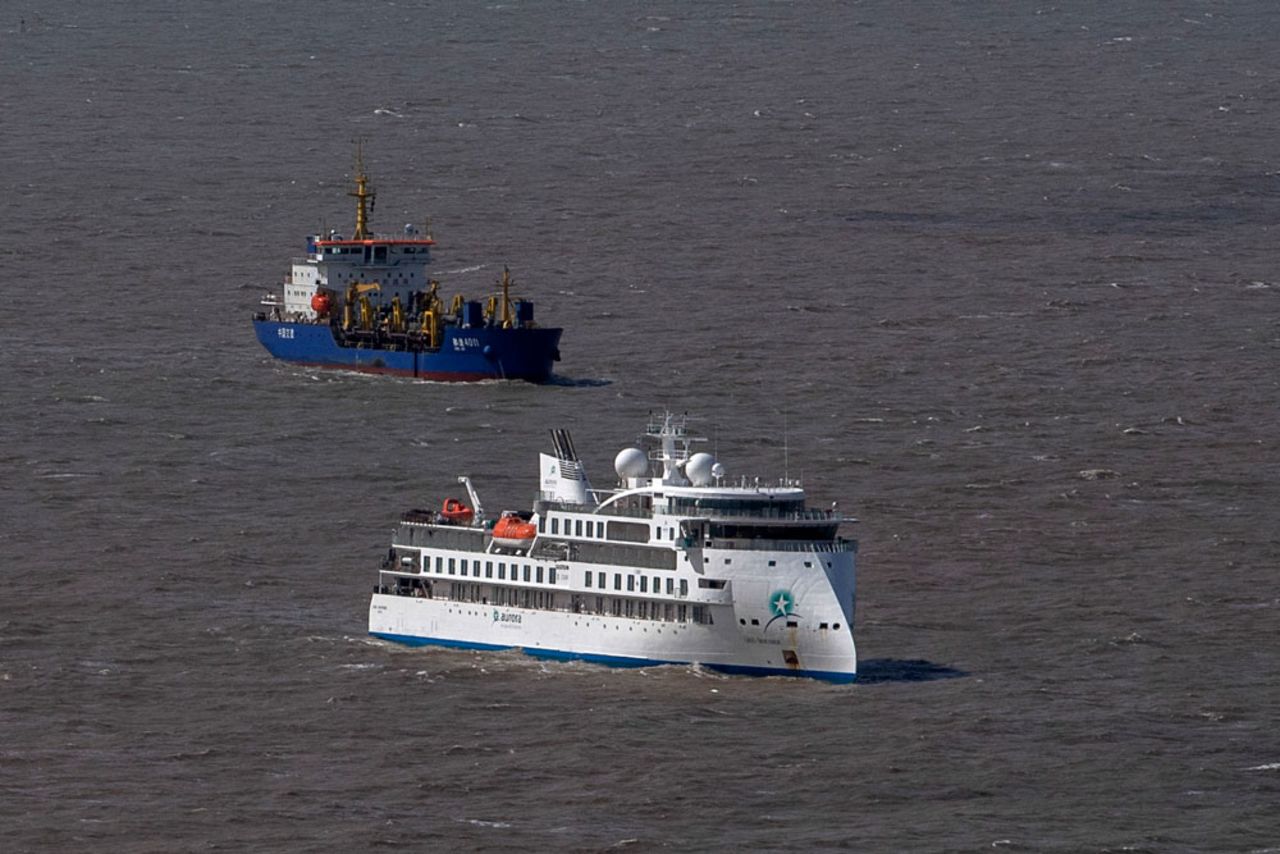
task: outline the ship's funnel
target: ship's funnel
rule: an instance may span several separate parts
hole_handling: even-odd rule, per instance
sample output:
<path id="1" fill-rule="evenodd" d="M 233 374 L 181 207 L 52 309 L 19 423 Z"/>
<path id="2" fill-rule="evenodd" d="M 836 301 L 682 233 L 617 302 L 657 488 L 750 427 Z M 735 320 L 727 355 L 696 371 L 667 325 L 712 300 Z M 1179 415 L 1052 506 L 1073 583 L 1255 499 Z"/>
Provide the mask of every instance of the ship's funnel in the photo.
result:
<path id="1" fill-rule="evenodd" d="M 551 433 L 555 456 L 540 453 L 541 481 L 541 493 L 544 500 L 583 505 L 591 504 L 589 483 L 569 432 L 563 429 L 553 429 Z"/>

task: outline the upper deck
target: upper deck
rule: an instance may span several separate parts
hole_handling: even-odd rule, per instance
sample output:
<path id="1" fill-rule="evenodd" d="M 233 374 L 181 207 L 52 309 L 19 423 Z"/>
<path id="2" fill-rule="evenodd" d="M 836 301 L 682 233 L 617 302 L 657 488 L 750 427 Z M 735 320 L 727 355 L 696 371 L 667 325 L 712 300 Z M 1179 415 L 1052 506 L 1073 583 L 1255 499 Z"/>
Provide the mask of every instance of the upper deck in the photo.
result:
<path id="1" fill-rule="evenodd" d="M 537 506 L 544 515 L 555 511 L 598 516 L 656 520 L 666 525 L 683 519 L 821 530 L 824 538 L 841 523 L 857 521 L 839 514 L 834 504 L 826 510 L 806 508 L 806 493 L 797 480 L 785 478 L 772 485 L 744 477 L 731 482 L 711 453 L 690 453 L 691 444 L 702 440 L 688 435 L 685 418 L 667 413 L 651 421 L 645 434 L 656 441 L 657 448 L 647 453 L 637 448 L 624 448 L 614 460 L 620 483 L 616 490 L 592 490 L 566 431 L 553 431 L 554 456 L 543 453 L 541 487 Z"/>
<path id="2" fill-rule="evenodd" d="M 551 510 L 586 512 L 596 515 L 635 518 L 660 518 L 722 520 L 755 520 L 781 523 L 856 522 L 854 518 L 841 515 L 834 509 L 815 509 L 806 507 L 802 491 L 781 496 L 776 493 L 751 490 L 689 490 L 675 491 L 661 487 L 642 487 L 636 489 L 600 494 L 607 496 L 597 504 L 582 503 L 543 497 L 536 505 L 544 512 Z"/>
<path id="3" fill-rule="evenodd" d="M 366 264 L 405 262 L 428 263 L 431 247 L 435 245 L 434 238 L 420 237 L 414 233 L 403 237 L 378 235 L 359 239 L 348 239 L 335 235 L 325 238 L 315 235 L 308 237 L 306 258 L 294 258 L 294 263 L 331 263 Z"/>

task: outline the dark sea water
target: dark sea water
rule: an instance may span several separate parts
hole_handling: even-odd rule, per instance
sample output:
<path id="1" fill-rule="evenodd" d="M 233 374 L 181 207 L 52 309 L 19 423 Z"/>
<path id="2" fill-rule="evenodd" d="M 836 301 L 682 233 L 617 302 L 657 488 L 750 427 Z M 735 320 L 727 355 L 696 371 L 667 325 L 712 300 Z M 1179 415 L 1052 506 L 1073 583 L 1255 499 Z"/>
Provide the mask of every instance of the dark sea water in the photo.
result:
<path id="1" fill-rule="evenodd" d="M 1280 7 L 1268 2 L 1082 3 L 792 3 L 50 2 L 0 5 L 0 264 L 4 285 L 0 358 L 0 847 L 7 851 L 433 851 L 437 850 L 1280 851 L 1280 422 L 1277 224 L 1280 220 Z M 529 506 L 550 427 L 569 427 L 598 485 L 608 484 L 612 458 L 661 407 L 697 414 L 731 474 L 802 475 L 813 499 L 858 515 L 860 683 L 845 688 L 798 680 L 728 678 L 680 667 L 627 671 L 493 654 L 395 648 L 366 637 L 367 597 L 399 511 L 440 501 L 468 473 L 490 508 Z M 487 291 L 505 265 L 564 337 L 557 384 L 446 385 L 297 369 L 270 360 L 254 339 L 248 317 L 319 225 L 350 228 L 349 176 L 357 137 L 379 191 L 373 225 L 389 232 L 431 216 L 444 290 Z"/>

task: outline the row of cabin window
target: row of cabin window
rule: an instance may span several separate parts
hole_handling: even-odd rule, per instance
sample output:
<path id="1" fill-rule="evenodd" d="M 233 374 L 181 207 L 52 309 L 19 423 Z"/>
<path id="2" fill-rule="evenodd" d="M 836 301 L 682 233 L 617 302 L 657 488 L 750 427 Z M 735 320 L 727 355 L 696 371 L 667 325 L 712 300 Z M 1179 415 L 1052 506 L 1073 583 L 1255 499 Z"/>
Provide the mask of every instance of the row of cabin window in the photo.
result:
<path id="1" fill-rule="evenodd" d="M 564 536 L 606 539 L 605 521 L 597 522 L 589 520 L 575 519 L 564 519 Z M 657 528 L 657 539 L 663 539 L 663 532 L 666 531 L 666 539 L 675 540 L 675 528 Z M 549 519 L 550 533 L 553 535 L 560 535 L 560 520 L 557 516 Z M 547 533 L 548 519 L 543 517 L 540 521 L 540 532 Z"/>
<path id="2" fill-rule="evenodd" d="M 829 628 L 840 631 L 841 625 L 838 621 L 831 625 L 827 622 L 819 622 L 819 630 L 826 630 Z M 761 621 L 757 618 L 750 618 L 750 624 L 753 626 L 759 626 Z M 748 622 L 746 618 L 739 618 L 740 625 L 747 626 Z M 797 625 L 797 621 L 788 620 L 787 627 L 793 627 Z"/>
<path id="3" fill-rule="evenodd" d="M 705 606 L 606 597 L 602 596 L 588 597 L 574 595 L 573 600 L 573 609 L 575 613 L 644 619 L 669 622 L 691 622 L 708 625 L 713 624 L 711 609 Z"/>
<path id="4" fill-rule="evenodd" d="M 558 605 L 556 592 L 534 588 L 493 587 L 479 583 L 454 581 L 449 583 L 448 600 L 453 601 L 539 609 L 555 610 Z M 382 592 L 393 592 L 397 595 L 436 598 L 431 580 L 400 578 L 395 588 L 382 588 Z"/>
<path id="5" fill-rule="evenodd" d="M 467 576 L 469 567 L 471 576 L 477 578 L 481 577 L 481 560 L 456 559 L 451 557 L 447 559 L 447 574 Z M 523 568 L 523 582 L 544 583 L 544 574 L 548 584 L 556 584 L 555 571 L 544 572 L 544 567 L 525 564 Z M 437 574 L 446 574 L 446 563 L 443 557 L 435 556 L 434 571 Z M 507 580 L 507 563 L 497 562 L 497 580 Z M 513 563 L 510 567 L 510 581 L 520 581 L 521 566 Z M 484 561 L 484 578 L 494 578 L 494 561 Z"/>
<path id="6" fill-rule="evenodd" d="M 771 558 L 768 562 L 768 567 L 774 567 L 777 565 L 777 561 Z M 804 567 L 809 568 L 813 565 L 811 561 L 804 561 L 803 563 Z M 729 565 L 732 563 L 732 558 L 726 557 L 724 560 L 724 564 Z M 704 564 L 710 564 L 710 557 L 704 557 Z M 829 568 L 831 565 L 831 561 L 827 561 L 826 564 Z"/>
<path id="7" fill-rule="evenodd" d="M 570 536 L 605 539 L 605 522 L 585 521 L 585 535 L 584 532 L 584 521 L 580 519 L 564 519 L 564 536 Z M 549 519 L 550 533 L 554 535 L 560 535 L 560 520 L 557 516 Z M 541 525 L 540 530 L 545 533 L 548 521 L 545 517 L 540 520 Z"/>
<path id="8" fill-rule="evenodd" d="M 416 277 L 414 273 L 396 273 L 393 279 L 377 282 L 384 288 L 388 288 L 404 286 L 412 286 L 416 284 Z M 331 281 L 335 284 L 341 284 L 342 281 L 359 281 L 364 278 L 357 273 L 353 273 L 347 272 L 336 277 L 331 277 Z"/>
<path id="9" fill-rule="evenodd" d="M 650 592 L 649 577 L 642 575 L 627 575 L 625 584 L 627 592 L 636 592 L 645 593 Z M 607 589 L 607 573 L 600 571 L 594 573 L 595 582 L 594 586 L 602 590 Z M 662 578 L 653 575 L 651 589 L 654 594 L 662 594 Z M 613 579 L 613 589 L 619 591 L 623 589 L 623 574 L 615 573 Z M 676 579 L 668 577 L 666 581 L 665 590 L 666 595 L 674 595 Z M 679 579 L 679 596 L 688 596 L 688 579 Z M 584 572 L 584 587 L 593 588 L 593 572 L 589 570 Z"/>
<path id="10" fill-rule="evenodd" d="M 657 602 L 600 596 L 589 597 L 575 594 L 571 597 L 570 608 L 574 613 L 673 622 L 690 622 L 709 625 L 713 624 L 711 609 L 705 606 Z M 451 582 L 448 597 L 453 601 L 532 609 L 557 610 L 563 601 L 562 596 L 553 591 L 530 588 L 488 587 L 473 583 Z"/>
<path id="11" fill-rule="evenodd" d="M 375 260 L 387 260 L 389 247 L 381 246 L 366 247 L 362 246 L 352 247 L 330 246 L 319 247 L 322 258 L 326 259 L 333 256 L 348 255 L 364 256 L 367 261 L 370 256 Z M 401 254 L 408 255 L 419 254 L 419 247 L 406 246 L 397 248 L 391 251 L 390 255 Z M 422 253 L 429 254 L 429 247 L 421 247 Z M 368 250 L 373 249 L 371 254 Z"/>
<path id="12" fill-rule="evenodd" d="M 529 588 L 491 587 L 473 583 L 454 582 L 450 584 L 449 597 L 452 601 L 480 603 L 478 604 L 536 609 L 557 610 L 557 597 L 556 592 Z"/>

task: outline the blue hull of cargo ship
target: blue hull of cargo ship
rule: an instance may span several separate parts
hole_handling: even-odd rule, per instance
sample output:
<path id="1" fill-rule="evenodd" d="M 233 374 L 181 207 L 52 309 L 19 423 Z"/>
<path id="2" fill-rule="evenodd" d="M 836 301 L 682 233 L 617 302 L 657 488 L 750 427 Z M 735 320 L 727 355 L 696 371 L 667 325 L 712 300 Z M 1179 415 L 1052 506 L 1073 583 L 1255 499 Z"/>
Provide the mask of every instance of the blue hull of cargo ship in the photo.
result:
<path id="1" fill-rule="evenodd" d="M 342 345 L 335 338 L 333 328 L 326 324 L 301 323 L 255 318 L 254 327 L 259 341 L 274 357 L 301 365 L 389 374 L 430 380 L 457 381 L 504 379 L 544 382 L 550 378 L 554 361 L 559 359 L 558 345 L 562 330 L 557 328 L 518 328 L 445 326 L 439 348 L 433 349 L 388 349 L 384 347 Z"/>

